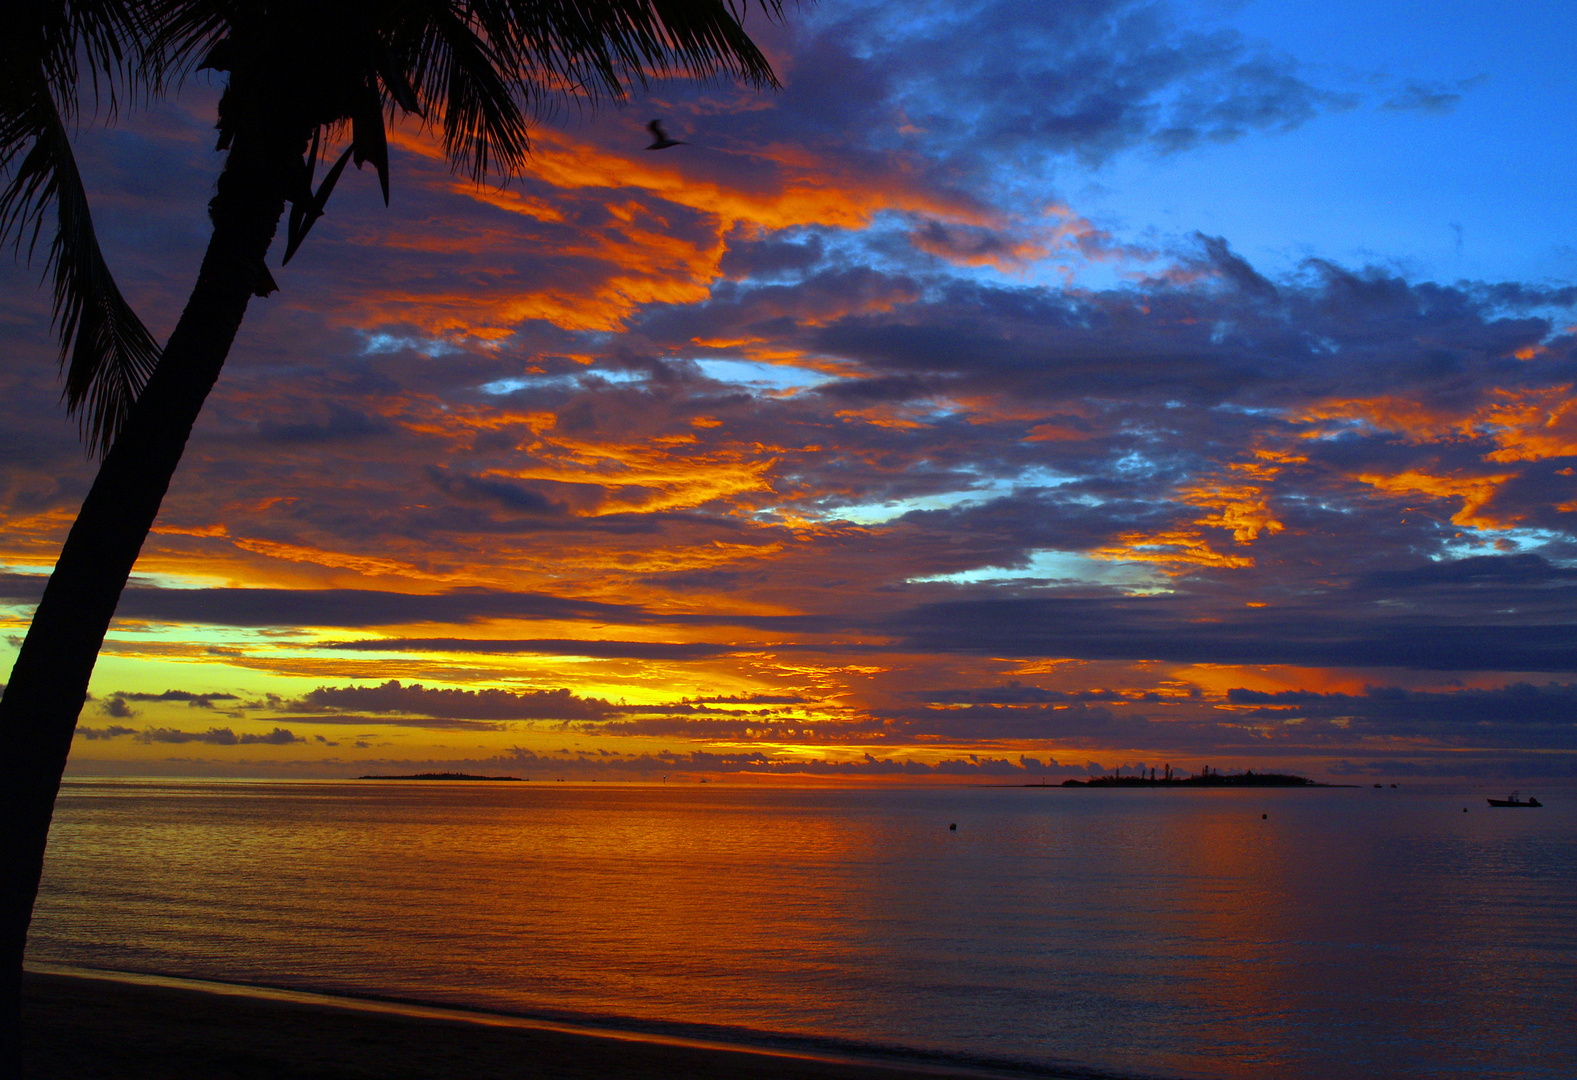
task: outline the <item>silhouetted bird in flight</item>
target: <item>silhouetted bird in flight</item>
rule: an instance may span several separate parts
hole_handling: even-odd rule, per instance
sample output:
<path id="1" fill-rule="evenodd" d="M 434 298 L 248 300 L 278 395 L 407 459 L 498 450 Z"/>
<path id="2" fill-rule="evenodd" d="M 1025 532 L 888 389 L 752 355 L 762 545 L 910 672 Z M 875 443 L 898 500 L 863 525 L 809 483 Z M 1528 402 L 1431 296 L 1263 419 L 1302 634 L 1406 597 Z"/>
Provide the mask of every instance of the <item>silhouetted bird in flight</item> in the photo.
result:
<path id="1" fill-rule="evenodd" d="M 679 145 L 688 145 L 684 141 L 670 139 L 663 129 L 659 120 L 653 119 L 647 126 L 653 135 L 655 140 L 645 149 L 650 150 L 660 150 Z"/>

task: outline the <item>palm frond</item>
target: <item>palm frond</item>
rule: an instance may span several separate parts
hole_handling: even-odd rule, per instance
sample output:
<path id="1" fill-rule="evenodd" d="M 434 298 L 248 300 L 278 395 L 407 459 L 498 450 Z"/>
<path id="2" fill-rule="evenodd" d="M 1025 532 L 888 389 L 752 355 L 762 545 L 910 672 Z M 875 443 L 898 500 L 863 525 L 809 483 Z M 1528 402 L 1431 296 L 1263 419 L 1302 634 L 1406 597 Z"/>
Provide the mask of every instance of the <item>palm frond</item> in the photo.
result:
<path id="1" fill-rule="evenodd" d="M 65 380 L 63 394 L 70 414 L 78 417 L 89 452 L 106 453 L 157 361 L 161 351 L 121 293 L 107 267 L 93 227 L 90 211 L 64 122 L 42 69 L 29 87 L 15 69 L 5 78 L 0 126 L 0 166 L 11 174 L 0 196 L 0 242 L 8 240 L 31 257 L 44 229 L 50 206 L 55 208 L 55 229 L 47 250 L 44 273 L 52 277 L 53 315 Z"/>
<path id="2" fill-rule="evenodd" d="M 510 0 L 516 16 L 511 21 L 520 34 L 520 51 L 533 67 L 554 72 L 571 83 L 617 98 L 625 95 L 627 82 L 642 83 L 647 70 L 664 77 L 676 74 L 703 80 L 726 74 L 756 85 L 778 86 L 770 65 L 743 29 L 736 8 L 720 0 L 550 0 L 546 3 Z M 781 3 L 771 0 L 762 5 L 769 18 L 781 17 Z"/>
<path id="3" fill-rule="evenodd" d="M 515 173 L 530 150 L 527 114 L 540 114 L 564 98 L 621 100 L 650 76 L 733 77 L 756 86 L 777 87 L 771 65 L 740 25 L 741 10 L 722 0 L 418 0 L 408 5 L 406 27 L 419 24 L 420 34 L 405 40 L 398 29 L 393 39 L 429 116 L 440 118 L 446 151 L 453 166 L 480 181 L 490 172 Z M 782 0 L 763 0 L 762 8 L 771 19 L 782 17 Z"/>
<path id="4" fill-rule="evenodd" d="M 153 67 L 140 48 L 150 24 L 144 0 L 26 0 L 18 13 L 7 20 L 8 41 L 0 49 L 7 63 L 17 63 L 17 70 L 27 72 L 35 65 L 45 72 L 60 114 L 68 124 L 85 111 L 96 111 L 101 106 L 112 120 L 118 107 L 117 90 L 145 91 L 151 88 Z M 91 95 L 92 110 L 85 109 L 84 94 Z"/>
<path id="5" fill-rule="evenodd" d="M 565 99 L 621 100 L 650 77 L 735 78 L 759 86 L 778 86 L 769 63 L 740 25 L 745 0 L 183 0 L 118 0 L 136 3 L 152 29 L 143 51 L 161 79 L 208 67 L 231 74 L 220 106 L 218 149 L 225 150 L 250 120 L 231 110 L 231 92 L 244 83 L 253 89 L 233 102 L 236 110 L 289 99 L 300 138 L 315 148 L 323 138 L 350 130 L 352 160 L 374 164 L 387 203 L 389 186 L 385 117 L 398 112 L 416 116 L 440 134 L 450 165 L 480 183 L 491 174 L 507 177 L 522 171 L 530 151 L 530 125 Z M 314 193 L 309 185 L 317 149 L 303 157 L 303 180 L 285 197 L 292 203 L 286 258 L 291 257 L 318 216 L 332 183 Z M 760 0 L 767 17 L 781 18 L 783 0 Z"/>
<path id="6" fill-rule="evenodd" d="M 529 148 L 528 124 L 506 76 L 517 61 L 508 51 L 511 39 L 487 36 L 478 20 L 461 19 L 443 3 L 436 3 L 422 22 L 423 34 L 408 59 L 410 81 L 429 114 L 439 116 L 446 154 L 457 169 L 464 168 L 479 182 L 493 166 L 510 175 L 523 167 Z"/>

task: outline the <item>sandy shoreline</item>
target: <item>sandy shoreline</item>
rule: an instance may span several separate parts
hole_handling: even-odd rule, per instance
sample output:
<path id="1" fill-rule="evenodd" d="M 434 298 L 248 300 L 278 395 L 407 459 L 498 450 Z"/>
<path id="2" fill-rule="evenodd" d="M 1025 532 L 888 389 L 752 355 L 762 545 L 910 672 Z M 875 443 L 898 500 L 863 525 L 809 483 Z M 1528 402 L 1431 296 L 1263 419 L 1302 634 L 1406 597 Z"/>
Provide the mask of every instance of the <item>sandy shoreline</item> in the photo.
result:
<path id="1" fill-rule="evenodd" d="M 701 1080 L 899 1080 L 916 1078 L 1036 1075 L 832 1055 L 804 1054 L 637 1033 L 606 1031 L 437 1008 L 414 1007 L 171 979 L 29 970 L 24 986 L 24 1015 L 31 1077 L 132 1080 L 307 1078 L 314 1080 L 504 1080 L 508 1078 L 640 1080 L 691 1077 Z"/>

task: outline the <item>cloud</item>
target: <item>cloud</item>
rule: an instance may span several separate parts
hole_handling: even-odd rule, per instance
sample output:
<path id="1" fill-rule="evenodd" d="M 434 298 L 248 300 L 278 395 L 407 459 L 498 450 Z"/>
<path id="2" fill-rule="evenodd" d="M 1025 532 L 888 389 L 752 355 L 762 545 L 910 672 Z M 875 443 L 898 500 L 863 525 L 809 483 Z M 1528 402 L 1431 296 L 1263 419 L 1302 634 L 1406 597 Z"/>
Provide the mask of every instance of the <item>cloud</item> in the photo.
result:
<path id="1" fill-rule="evenodd" d="M 283 722 L 318 725 L 332 725 L 364 727 L 391 727 L 438 731 L 499 732 L 507 730 L 510 726 L 507 722 L 439 717 L 386 715 L 370 715 L 363 713 L 316 713 L 296 714 L 282 713 L 275 718 Z"/>
<path id="2" fill-rule="evenodd" d="M 1038 782 L 1049 776 L 1085 775 L 1085 769 L 1019 755 L 1013 758 L 966 754 L 934 761 L 868 754 L 846 759 L 781 759 L 756 751 L 661 751 L 656 753 L 595 755 L 585 758 L 552 756 L 519 749 L 512 754 L 474 762 L 475 766 L 514 770 L 538 776 L 607 774 L 646 779 L 665 774 L 670 776 L 732 774 L 766 776 L 869 777 L 873 778 L 980 777 Z"/>
<path id="3" fill-rule="evenodd" d="M 468 622 L 489 618 L 613 618 L 642 619 L 643 612 L 630 606 L 578 601 L 544 594 L 522 594 L 470 588 L 425 595 L 366 590 L 216 589 L 165 589 L 130 586 L 123 595 L 118 617 L 185 622 L 204 622 L 236 626 L 295 626 L 304 624 L 328 626 L 370 626 L 420 622 Z"/>
<path id="4" fill-rule="evenodd" d="M 1196 233 L 1195 237 L 1204 249 L 1206 265 L 1222 278 L 1238 288 L 1242 293 L 1268 300 L 1275 300 L 1279 295 L 1277 288 L 1267 279 L 1253 269 L 1246 260 L 1232 252 L 1226 239 L 1222 237 L 1211 237 Z"/>
<path id="5" fill-rule="evenodd" d="M 533 516 L 564 517 L 569 510 L 566 506 L 527 486 L 495 478 L 481 478 L 454 474 L 444 469 L 429 465 L 428 475 L 442 492 L 457 500 L 497 505 L 510 512 Z"/>
<path id="6" fill-rule="evenodd" d="M 48 580 L 46 575 L 22 574 L 11 572 L 0 573 L 0 596 L 11 603 L 35 604 L 42 594 L 44 586 Z"/>
<path id="7" fill-rule="evenodd" d="M 654 738 L 671 737 L 719 742 L 840 746 L 906 745 L 943 740 L 950 745 L 1056 739 L 1065 742 L 1108 736 L 1120 726 L 1126 735 L 1147 726 L 1143 717 L 1119 726 L 1109 709 L 1078 704 L 1008 709 L 992 708 L 880 710 L 846 720 L 810 722 L 792 717 L 736 715 L 724 717 L 700 717 L 680 715 L 647 715 L 608 721 L 596 726 L 600 733 Z M 591 732 L 591 725 L 582 725 L 579 730 Z M 1135 741 L 1126 745 L 1149 745 Z"/>
<path id="8" fill-rule="evenodd" d="M 924 605 L 894 617 L 888 624 L 907 648 L 919 652 L 975 652 L 1007 656 L 1166 661 L 1179 663 L 1280 664 L 1304 666 L 1391 667 L 1438 671 L 1577 671 L 1577 623 L 1564 622 L 1547 624 L 1468 622 L 1445 624 L 1380 616 L 1367 621 L 1339 618 L 1337 614 L 1294 609 L 1284 613 L 1270 609 L 1199 623 L 1196 608 L 1177 598 L 1122 597 L 1101 601 L 1089 599 L 986 599 L 947 601 Z"/>
<path id="9" fill-rule="evenodd" d="M 1556 566 L 1540 555 L 1530 554 L 1472 556 L 1444 562 L 1429 562 L 1396 569 L 1370 571 L 1359 578 L 1357 584 L 1362 588 L 1388 592 L 1439 589 L 1515 589 L 1519 591 L 1549 587 L 1566 588 L 1577 587 L 1577 567 Z"/>
<path id="10" fill-rule="evenodd" d="M 772 694 L 759 693 L 740 695 L 723 695 L 690 699 L 686 699 L 686 703 L 693 703 L 698 705 L 711 704 L 776 705 L 798 705 L 807 704 L 814 700 L 797 694 Z"/>
<path id="11" fill-rule="evenodd" d="M 74 737 L 80 737 L 90 741 L 106 740 L 136 734 L 135 729 L 116 725 L 110 725 L 104 728 L 94 728 L 86 725 L 78 724 L 75 729 Z"/>
<path id="12" fill-rule="evenodd" d="M 136 716 L 137 712 L 128 706 L 124 696 L 119 694 L 110 696 L 101 703 L 101 709 L 107 715 L 115 718 L 124 719 Z"/>
<path id="13" fill-rule="evenodd" d="M 316 648 L 353 651 L 392 651 L 478 653 L 507 655 L 520 653 L 586 657 L 607 659 L 682 660 L 702 659 L 731 655 L 741 651 L 739 647 L 693 642 L 655 642 L 608 640 L 558 639 L 387 638 L 321 642 Z"/>
<path id="14" fill-rule="evenodd" d="M 930 703 L 951 704 L 1013 705 L 1102 701 L 1155 700 L 1154 693 L 1092 689 L 1072 691 L 1055 690 L 1014 681 L 1004 685 L 980 687 L 934 689 L 909 691 L 904 696 Z"/>
<path id="15" fill-rule="evenodd" d="M 539 593 L 476 588 L 451 589 L 431 595 L 355 589 L 211 588 L 166 589 L 133 585 L 124 590 L 117 618 L 248 627 L 288 626 L 369 627 L 417 623 L 463 624 L 494 619 L 551 619 L 651 626 L 671 620 L 642 606 L 582 600 Z M 734 625 L 791 630 L 810 630 L 836 624 L 806 616 L 718 615 L 677 616 L 670 621 L 700 626 Z M 36 600 L 46 579 L 36 575 L 0 574 L 0 599 Z"/>
<path id="16" fill-rule="evenodd" d="M 1411 80 L 1402 85 L 1388 98 L 1382 102 L 1381 108 L 1394 111 L 1411 111 L 1438 114 L 1449 113 L 1462 99 L 1463 95 L 1488 81 L 1488 75 L 1479 75 L 1454 82 L 1431 82 Z"/>
<path id="17" fill-rule="evenodd" d="M 1472 688 L 1441 692 L 1370 686 L 1361 695 L 1296 691 L 1267 692 L 1236 688 L 1227 692 L 1230 704 L 1251 707 L 1242 714 L 1248 717 L 1281 721 L 1310 718 L 1341 719 L 1353 737 L 1368 729 L 1393 737 L 1427 737 L 1449 745 L 1577 750 L 1577 684 L 1544 684 L 1517 683 L 1489 689 Z"/>
<path id="18" fill-rule="evenodd" d="M 1257 49 L 1232 30 L 1184 30 L 1165 5 L 1121 0 L 1054 6 L 1008 0 L 960 5 L 928 4 L 899 14 L 873 5 L 846 6 L 807 21 L 812 37 L 797 53 L 777 115 L 809 140 L 824 132 L 866 131 L 890 144 L 894 117 L 907 139 L 900 145 L 953 166 L 1001 155 L 1071 155 L 1094 163 L 1133 146 L 1174 153 L 1204 143 L 1228 142 L 1256 130 L 1291 130 L 1324 111 L 1349 108 L 1355 97 L 1310 83 L 1295 60 Z"/>
<path id="19" fill-rule="evenodd" d="M 329 402 L 326 407 L 327 417 L 320 422 L 302 421 L 287 423 L 265 420 L 258 426 L 259 438 L 267 442 L 285 444 L 310 445 L 333 441 L 362 440 L 388 434 L 393 429 L 385 419 L 337 402 Z"/>
<path id="20" fill-rule="evenodd" d="M 1540 755 L 1529 757 L 1498 755 L 1466 760 L 1459 756 L 1437 760 L 1412 760 L 1393 758 L 1371 761 L 1340 761 L 1331 766 L 1331 775 L 1336 779 L 1358 778 L 1362 779 L 1408 777 L 1424 780 L 1568 781 L 1577 778 L 1577 755 Z"/>
<path id="21" fill-rule="evenodd" d="M 198 743 L 221 746 L 261 744 L 268 745 L 286 745 L 306 741 L 288 730 L 277 727 L 265 734 L 248 733 L 236 734 L 231 729 L 214 727 L 200 733 L 169 728 L 150 727 L 135 736 L 136 741 L 144 743 L 171 743 L 175 744 Z"/>
<path id="22" fill-rule="evenodd" d="M 528 172 L 506 190 L 472 190 L 413 129 L 393 133 L 396 168 L 416 214 L 386 210 L 367 175 L 346 184 L 272 304 L 254 310 L 192 440 L 105 645 L 119 664 L 225 664 L 243 694 L 101 692 L 93 715 L 241 705 L 319 753 L 349 724 L 348 743 L 541 739 L 526 723 L 716 750 L 707 767 L 777 773 L 807 746 L 849 775 L 987 775 L 1049 745 L 1105 762 L 1118 752 L 1292 755 L 1423 768 L 1506 747 L 1565 753 L 1558 711 L 1571 665 L 1577 533 L 1577 288 L 1562 283 L 1427 281 L 1397 252 L 1269 270 L 1260 239 L 1177 218 L 1155 229 L 1077 204 L 1118 175 L 1355 107 L 1446 111 L 1475 81 L 1369 79 L 1357 94 L 1334 68 L 1313 68 L 1173 5 L 1132 0 L 893 5 L 862 1 L 810 8 L 768 34 L 786 89 L 770 97 L 655 78 L 648 98 L 692 143 L 681 154 L 644 154 L 644 109 L 541 132 Z M 90 479 L 58 403 L 47 305 L 28 274 L 0 267 L 13 289 L 0 427 L 1 597 L 19 627 Z M 197 109 L 168 106 L 80 144 L 110 207 L 96 217 L 151 326 L 173 323 L 200 251 L 188 217 L 212 187 L 211 99 Z M 230 745 L 267 737 L 150 726 L 142 738 Z M 1526 725 L 1510 717 L 1518 695 L 1451 685 L 1539 687 Z M 135 737 L 114 725 L 82 729 L 86 740 Z"/>
<path id="23" fill-rule="evenodd" d="M 437 719 L 470 720 L 588 719 L 607 715 L 614 707 L 604 700 L 579 697 L 566 689 L 515 692 L 501 689 L 468 690 L 426 687 L 420 684 L 404 685 L 394 679 L 377 686 L 319 687 L 297 700 L 285 703 L 283 708 L 303 711 L 379 713 L 409 713 Z"/>
<path id="24" fill-rule="evenodd" d="M 193 708 L 215 708 L 215 702 L 224 701 L 240 701 L 238 695 L 226 692 L 196 692 L 180 690 L 167 690 L 157 694 L 142 692 L 116 691 L 111 696 L 112 700 L 119 700 L 123 706 L 125 701 L 152 702 L 181 702 Z"/>

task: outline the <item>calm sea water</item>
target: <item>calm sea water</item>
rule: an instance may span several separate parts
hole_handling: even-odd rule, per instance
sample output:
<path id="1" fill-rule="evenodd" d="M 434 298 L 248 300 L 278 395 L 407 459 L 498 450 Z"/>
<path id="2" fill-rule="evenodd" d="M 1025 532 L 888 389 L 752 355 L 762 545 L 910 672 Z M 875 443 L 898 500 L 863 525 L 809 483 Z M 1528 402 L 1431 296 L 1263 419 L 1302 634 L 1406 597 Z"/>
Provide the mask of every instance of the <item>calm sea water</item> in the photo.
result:
<path id="1" fill-rule="evenodd" d="M 1571 1077 L 1577 1015 L 1577 796 L 1551 792 L 1542 811 L 1486 810 L 1483 790 L 1435 788 L 1212 792 L 976 788 L 819 790 L 693 785 L 174 782 L 68 781 L 60 796 L 29 952 L 31 960 L 404 997 L 562 1017 L 915 1048 L 981 1059 L 1184 1077 Z"/>

